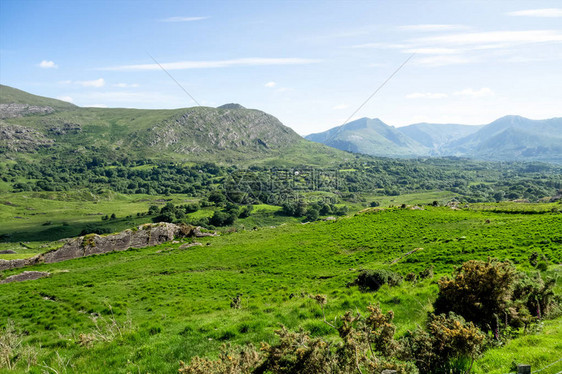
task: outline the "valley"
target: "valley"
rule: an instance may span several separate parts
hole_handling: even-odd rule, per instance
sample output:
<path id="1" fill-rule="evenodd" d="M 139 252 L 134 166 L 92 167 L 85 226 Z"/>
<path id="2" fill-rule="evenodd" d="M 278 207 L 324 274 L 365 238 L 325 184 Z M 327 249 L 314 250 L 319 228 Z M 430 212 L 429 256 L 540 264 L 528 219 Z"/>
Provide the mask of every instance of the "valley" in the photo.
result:
<path id="1" fill-rule="evenodd" d="M 267 373 L 318 372 L 319 362 L 332 362 L 334 373 L 393 368 L 405 373 L 444 372 L 504 373 L 523 361 L 552 374 L 562 371 L 559 357 L 562 328 L 560 303 L 562 260 L 562 170 L 553 147 L 544 152 L 554 157 L 501 161 L 452 155 L 440 157 L 433 153 L 454 143 L 475 144 L 489 127 L 473 128 L 451 125 L 451 132 L 437 130 L 430 124 L 394 130 L 378 120 L 365 119 L 347 124 L 345 129 L 377 138 L 376 147 L 385 157 L 368 155 L 372 142 L 357 143 L 357 147 L 328 147 L 341 128 L 307 141 L 269 114 L 237 105 L 161 110 L 83 108 L 2 86 L 0 100 L 0 265 L 6 270 L 0 271 L 0 370 L 20 372 L 203 373 L 249 372 L 269 364 Z M 485 323 L 464 313 L 435 316 L 446 282 L 466 263 L 490 269 L 474 278 L 478 280 L 506 271 L 507 286 L 496 291 L 502 295 L 495 319 Z M 436 340 L 426 330 L 442 324 L 458 332 L 459 345 L 444 351 L 447 334 Z M 310 342 L 301 347 L 315 350 L 313 355 L 300 357 L 284 339 Z M 380 318 L 386 322 L 366 334 L 364 325 Z M 340 358 L 354 346 L 358 363 Z M 5 266 L 35 258 L 43 259 L 24 266 Z M 286 369 L 275 369 L 275 356 L 285 361 Z M 246 369 L 240 369 L 245 357 L 255 357 Z M 346 340 L 348 328 L 360 343 Z M 212 235 L 178 235 L 198 231 Z M 16 283 L 14 276 L 33 278 Z M 512 125 L 526 121 L 512 117 Z"/>

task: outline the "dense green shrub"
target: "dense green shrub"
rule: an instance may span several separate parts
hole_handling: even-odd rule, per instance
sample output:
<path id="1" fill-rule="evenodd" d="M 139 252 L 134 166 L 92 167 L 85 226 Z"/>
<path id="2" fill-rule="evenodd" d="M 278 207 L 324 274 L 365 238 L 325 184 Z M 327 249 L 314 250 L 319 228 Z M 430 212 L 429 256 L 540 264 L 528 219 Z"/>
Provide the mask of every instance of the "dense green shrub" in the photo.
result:
<path id="1" fill-rule="evenodd" d="M 421 373 L 447 374 L 452 373 L 469 373 L 473 363 L 482 350 L 485 340 L 485 336 L 472 322 L 467 322 L 461 317 L 452 313 L 448 315 L 440 315 L 430 314 L 425 329 L 419 328 L 413 332 L 409 332 L 403 339 L 401 357 L 407 360 L 413 360 Z"/>
<path id="2" fill-rule="evenodd" d="M 512 264 L 508 262 L 502 262 L 490 260 L 486 261 L 470 260 L 454 271 L 452 278 L 444 277 L 439 280 L 439 292 L 434 307 L 436 314 L 453 312 L 462 316 L 467 320 L 473 322 L 484 331 L 497 331 L 499 324 L 498 320 L 500 317 L 509 324 L 517 326 L 521 323 L 519 313 L 515 308 L 511 308 L 512 304 L 512 294 L 517 278 L 517 274 Z"/>
<path id="3" fill-rule="evenodd" d="M 370 291 L 377 291 L 381 287 L 386 284 L 392 287 L 401 284 L 403 278 L 400 274 L 384 269 L 377 269 L 373 270 L 365 270 L 361 272 L 355 280 L 348 285 L 357 285 L 360 289 Z"/>

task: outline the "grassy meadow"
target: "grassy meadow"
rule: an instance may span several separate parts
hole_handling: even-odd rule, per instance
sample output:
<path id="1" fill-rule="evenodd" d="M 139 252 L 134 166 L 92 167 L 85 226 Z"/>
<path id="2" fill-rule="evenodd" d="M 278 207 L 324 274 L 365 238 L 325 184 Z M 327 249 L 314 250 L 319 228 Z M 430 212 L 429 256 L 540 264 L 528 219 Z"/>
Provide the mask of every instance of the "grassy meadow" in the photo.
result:
<path id="1" fill-rule="evenodd" d="M 467 260 L 492 257 L 513 262 L 519 270 L 537 272 L 529 263 L 529 256 L 536 251 L 547 257 L 550 265 L 543 274 L 560 278 L 562 255 L 562 215 L 537 205 L 536 215 L 524 211 L 505 213 L 484 209 L 453 210 L 447 207 L 426 207 L 422 210 L 400 209 L 372 209 L 333 221 L 306 223 L 295 221 L 275 222 L 275 208 L 256 205 L 254 213 L 272 217 L 272 224 L 254 229 L 249 223 L 216 237 L 196 239 L 203 245 L 180 251 L 181 242 L 84 258 L 53 264 L 45 264 L 25 269 L 51 272 L 51 277 L 32 281 L 0 285 L 0 320 L 5 327 L 8 320 L 13 322 L 30 354 L 17 363 L 17 371 L 29 370 L 38 373 L 51 369 L 59 372 L 168 373 L 177 371 L 180 360 L 187 361 L 195 355 L 216 356 L 221 345 L 272 342 L 276 339 L 274 332 L 282 324 L 291 329 L 304 328 L 314 336 L 335 337 L 338 333 L 323 322 L 321 308 L 308 295 L 327 294 L 326 318 L 330 321 L 349 310 L 363 312 L 369 303 L 379 303 L 385 311 L 394 310 L 398 337 L 424 322 L 437 294 L 436 280 Z M 544 322 L 542 333 L 522 336 L 500 347 L 488 351 L 475 364 L 475 373 L 506 373 L 512 371 L 513 362 L 530 362 L 535 370 L 559 359 L 561 350 L 562 325 L 559 319 Z M 383 286 L 378 292 L 362 292 L 346 285 L 356 277 L 361 269 L 388 269 L 403 274 L 421 271 L 434 265 L 435 277 L 415 283 L 404 282 L 398 287 Z M 128 214 L 146 210 L 148 202 L 122 198 L 111 200 L 113 204 L 121 204 Z M 125 214 L 99 200 L 95 212 Z M 52 200 L 53 207 L 59 206 L 59 218 L 50 218 L 53 222 L 66 219 L 62 205 L 71 203 Z M 20 208 L 25 207 L 23 194 L 9 200 Z M 239 294 L 241 298 L 241 309 L 232 309 L 230 303 Z M 542 373 L 556 373 L 562 370 L 558 363 Z M 18 269 L 3 272 L 3 277 L 24 271 Z M 556 291 L 560 294 L 562 283 L 557 279 Z M 422 248 L 409 255 L 403 255 L 416 248 Z"/>

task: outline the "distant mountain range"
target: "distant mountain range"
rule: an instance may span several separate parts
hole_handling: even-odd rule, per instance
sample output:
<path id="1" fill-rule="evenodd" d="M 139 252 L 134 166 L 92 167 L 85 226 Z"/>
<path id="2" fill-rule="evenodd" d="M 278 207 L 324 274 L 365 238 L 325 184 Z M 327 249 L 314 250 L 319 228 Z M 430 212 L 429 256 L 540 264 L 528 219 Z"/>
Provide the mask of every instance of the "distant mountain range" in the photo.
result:
<path id="1" fill-rule="evenodd" d="M 543 120 L 533 120 L 518 116 L 504 116 L 487 125 L 476 126 L 449 124 L 420 123 L 398 128 L 390 126 L 378 119 L 363 118 L 323 132 L 306 136 L 306 139 L 325 144 L 346 151 L 384 157 L 456 156 L 490 160 L 544 161 L 562 163 L 562 117 Z"/>
<path id="2" fill-rule="evenodd" d="M 231 164 L 264 164 L 275 166 L 302 165 L 326 165 L 336 162 L 341 162 L 358 157 L 345 152 L 387 157 L 413 157 L 454 156 L 493 160 L 544 161 L 562 163 L 562 118 L 536 121 L 516 116 L 506 116 L 484 126 L 421 123 L 399 128 L 392 127 L 377 119 L 363 118 L 318 134 L 310 134 L 304 139 L 273 116 L 258 110 L 245 108 L 238 104 L 227 104 L 217 108 L 197 107 L 166 110 L 152 110 L 113 108 L 84 108 L 59 100 L 38 96 L 0 84 L 0 155 L 6 159 L 40 159 L 52 157 L 92 157 L 97 154 L 112 158 L 148 158 L 185 161 L 207 161 Z"/>

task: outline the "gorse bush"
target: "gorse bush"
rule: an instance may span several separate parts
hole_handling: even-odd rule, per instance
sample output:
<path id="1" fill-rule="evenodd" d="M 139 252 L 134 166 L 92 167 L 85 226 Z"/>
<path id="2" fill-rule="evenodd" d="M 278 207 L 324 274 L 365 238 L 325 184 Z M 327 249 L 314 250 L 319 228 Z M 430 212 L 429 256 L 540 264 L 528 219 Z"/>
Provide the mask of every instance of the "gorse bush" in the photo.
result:
<path id="1" fill-rule="evenodd" d="M 435 313 L 439 314 L 452 312 L 462 316 L 467 320 L 473 322 L 484 331 L 498 330 L 498 316 L 505 317 L 509 323 L 517 325 L 519 321 L 517 310 L 512 307 L 512 293 L 517 277 L 516 270 L 510 262 L 501 262 L 490 260 L 482 261 L 473 260 L 466 262 L 454 271 L 452 278 L 444 277 L 439 280 L 439 292 L 434 305 Z"/>
<path id="2" fill-rule="evenodd" d="M 527 326 L 536 319 L 540 319 L 552 313 L 558 312 L 560 301 L 554 293 L 555 279 L 543 280 L 540 273 L 533 278 L 523 273 L 518 273 L 510 262 L 487 261 L 468 261 L 455 271 L 453 278 L 445 277 L 439 280 L 439 293 L 434 305 L 435 313 L 444 313 L 453 312 L 476 324 L 484 331 L 493 331 L 497 339 L 500 335 L 500 328 L 517 328 Z"/>
<path id="3" fill-rule="evenodd" d="M 362 271 L 354 281 L 348 284 L 348 286 L 357 285 L 361 290 L 370 291 L 377 291 L 381 287 L 386 284 L 391 287 L 400 285 L 403 279 L 403 278 L 400 274 L 384 269 L 377 269 L 373 270 L 366 270 Z"/>
<path id="4" fill-rule="evenodd" d="M 420 328 L 401 339 L 395 339 L 394 315 L 392 311 L 384 313 L 378 305 L 367 306 L 368 315 L 364 317 L 359 313 L 347 312 L 332 324 L 323 319 L 325 323 L 338 332 L 338 340 L 311 337 L 309 332 L 302 330 L 294 332 L 283 327 L 275 332 L 279 339 L 276 344 L 262 343 L 259 352 L 252 344 L 234 350 L 230 345 L 223 346 L 217 360 L 195 357 L 189 365 L 181 361 L 179 373 L 198 374 L 217 374 L 221 373 L 244 374 L 290 374 L 294 373 L 305 374 L 326 373 L 330 374 L 373 373 L 380 373 L 387 369 L 395 370 L 399 373 L 438 373 L 449 374 L 470 372 L 473 363 L 481 351 L 486 336 L 473 324 L 455 315 L 430 315 L 425 329 Z M 324 296 L 319 295 L 313 298 L 323 307 L 326 300 Z"/>
<path id="5" fill-rule="evenodd" d="M 425 330 L 420 328 L 407 334 L 402 341 L 402 359 L 413 360 L 421 373 L 469 373 L 475 360 L 482 350 L 485 340 L 485 336 L 472 322 L 468 322 L 451 312 L 448 316 L 444 314 L 438 315 L 430 314 L 426 326 Z"/>
<path id="6" fill-rule="evenodd" d="M 251 345 L 235 350 L 228 346 L 224 346 L 217 360 L 212 360 L 196 357 L 188 365 L 180 361 L 179 373 L 198 374 L 214 374 L 225 373 L 240 374 L 244 373 L 261 374 L 269 373 L 274 374 L 308 374 L 325 373 L 329 374 L 372 373 L 379 373 L 386 369 L 393 369 L 401 373 L 419 373 L 413 364 L 400 361 L 393 356 L 398 348 L 398 342 L 394 340 L 393 312 L 382 313 L 380 307 L 373 305 L 368 307 L 369 314 L 365 319 L 359 314 L 355 315 L 349 312 L 343 316 L 331 327 L 337 330 L 339 338 L 334 341 L 311 337 L 309 333 L 301 329 L 296 333 L 282 327 L 275 332 L 279 339 L 276 344 L 262 343 L 259 352 Z M 322 307 L 326 297 L 314 297 Z"/>

